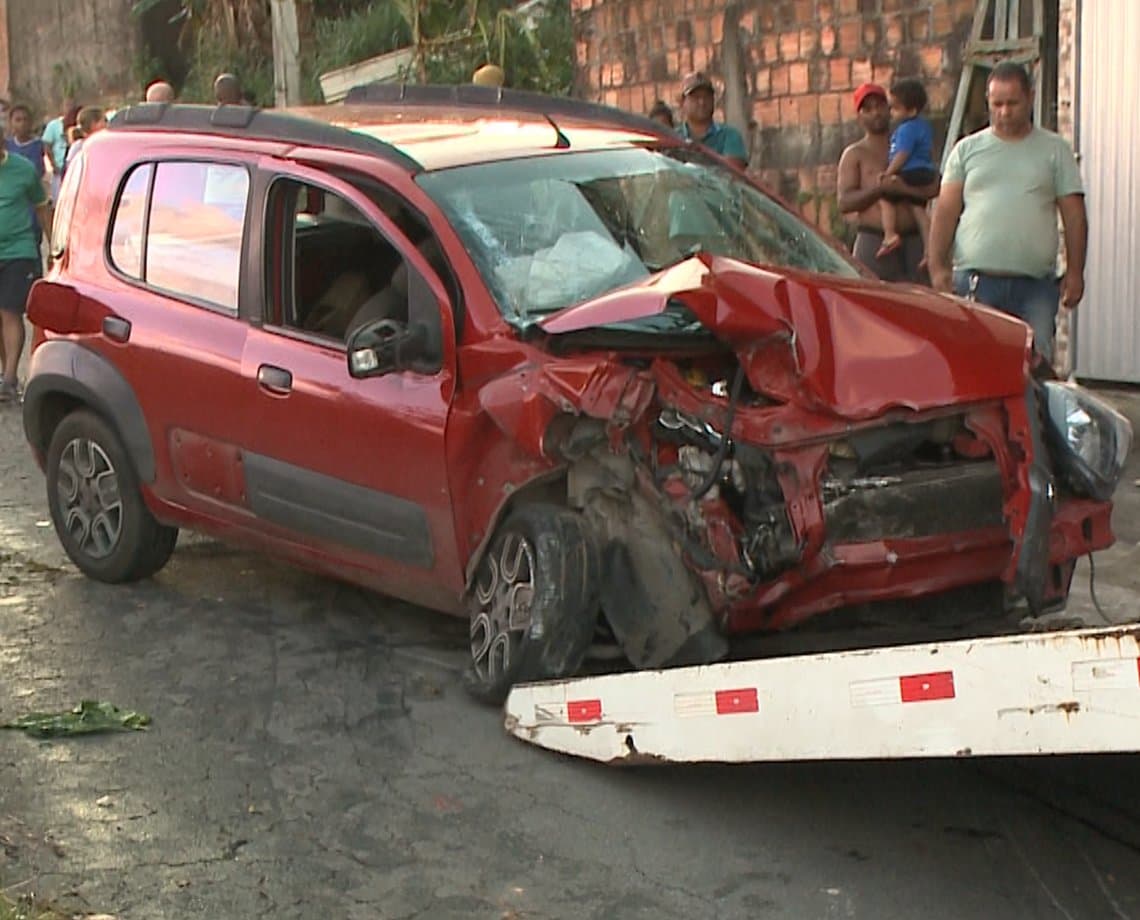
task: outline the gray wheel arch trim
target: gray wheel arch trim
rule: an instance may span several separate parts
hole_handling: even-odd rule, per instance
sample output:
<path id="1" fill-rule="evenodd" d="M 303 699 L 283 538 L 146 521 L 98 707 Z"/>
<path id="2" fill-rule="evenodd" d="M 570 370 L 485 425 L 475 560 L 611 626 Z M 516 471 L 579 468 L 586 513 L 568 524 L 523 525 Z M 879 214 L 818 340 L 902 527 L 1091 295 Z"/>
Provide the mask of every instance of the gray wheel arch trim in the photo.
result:
<path id="1" fill-rule="evenodd" d="M 42 343 L 33 353 L 30 374 L 23 397 L 23 421 L 26 437 L 33 446 L 46 453 L 50 434 L 44 428 L 43 404 L 53 395 L 60 394 L 82 401 L 107 419 L 119 433 L 141 482 L 152 483 L 157 472 L 152 441 L 143 412 L 129 383 L 108 360 L 75 342 L 58 340 Z"/>

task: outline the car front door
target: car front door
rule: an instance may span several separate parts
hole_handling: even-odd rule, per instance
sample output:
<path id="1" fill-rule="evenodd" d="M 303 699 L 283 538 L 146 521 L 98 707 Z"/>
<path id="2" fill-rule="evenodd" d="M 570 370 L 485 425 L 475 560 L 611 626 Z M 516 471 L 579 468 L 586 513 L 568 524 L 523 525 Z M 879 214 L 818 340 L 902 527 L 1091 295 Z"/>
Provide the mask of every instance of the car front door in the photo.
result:
<path id="1" fill-rule="evenodd" d="M 399 226 L 357 187 L 318 170 L 270 159 L 263 164 L 257 185 L 261 201 L 264 278 L 261 316 L 253 319 L 242 357 L 246 427 L 242 440 L 244 476 L 248 503 L 269 531 L 279 534 L 305 562 L 404 598 L 440 609 L 455 609 L 464 579 L 457 553 L 444 446 L 449 407 L 455 386 L 455 331 L 448 295 L 442 282 Z M 436 367 L 356 380 L 348 374 L 345 342 L 351 323 L 384 305 L 401 307 L 406 322 L 408 278 L 419 295 L 419 309 L 427 311 L 441 344 Z"/>

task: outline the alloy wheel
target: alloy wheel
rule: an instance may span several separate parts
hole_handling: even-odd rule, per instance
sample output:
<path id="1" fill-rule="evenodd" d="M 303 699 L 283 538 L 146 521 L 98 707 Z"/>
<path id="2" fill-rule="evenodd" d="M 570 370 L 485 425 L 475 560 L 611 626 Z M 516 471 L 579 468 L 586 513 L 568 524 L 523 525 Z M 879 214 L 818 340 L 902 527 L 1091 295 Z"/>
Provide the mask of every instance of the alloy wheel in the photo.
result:
<path id="1" fill-rule="evenodd" d="M 75 438 L 65 445 L 59 461 L 57 484 L 63 526 L 79 550 L 92 559 L 104 559 L 112 553 L 121 537 L 123 524 L 123 506 L 117 473 L 107 454 L 96 441 L 84 438 Z"/>
<path id="2" fill-rule="evenodd" d="M 519 646 L 531 623 L 532 607 L 535 591 L 535 558 L 533 546 L 526 538 L 516 532 L 506 532 L 497 552 L 491 552 L 486 556 L 474 588 L 474 597 L 479 611 L 472 617 L 470 631 L 473 666 L 480 680 L 493 684 L 508 677 L 512 656 Z"/>

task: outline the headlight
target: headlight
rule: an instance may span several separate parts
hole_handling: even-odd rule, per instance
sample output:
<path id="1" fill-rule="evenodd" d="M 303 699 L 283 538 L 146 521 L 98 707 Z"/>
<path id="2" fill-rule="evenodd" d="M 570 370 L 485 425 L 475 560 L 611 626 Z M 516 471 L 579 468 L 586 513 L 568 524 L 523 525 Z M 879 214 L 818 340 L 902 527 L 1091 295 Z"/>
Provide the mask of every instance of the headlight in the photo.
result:
<path id="1" fill-rule="evenodd" d="M 1128 420 L 1111 406 L 1078 385 L 1048 380 L 1044 383 L 1048 420 L 1048 440 L 1052 449 L 1057 471 L 1077 493 L 1103 502 L 1110 498 L 1119 480 L 1132 440 L 1132 428 Z"/>

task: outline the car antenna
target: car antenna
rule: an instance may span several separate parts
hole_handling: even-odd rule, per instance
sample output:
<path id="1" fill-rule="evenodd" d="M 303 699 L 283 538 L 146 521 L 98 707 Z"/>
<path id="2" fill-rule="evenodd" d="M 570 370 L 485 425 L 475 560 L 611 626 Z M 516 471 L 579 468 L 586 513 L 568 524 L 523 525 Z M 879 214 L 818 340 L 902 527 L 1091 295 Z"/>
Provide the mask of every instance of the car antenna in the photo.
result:
<path id="1" fill-rule="evenodd" d="M 555 147 L 558 149 L 569 149 L 571 145 L 569 140 L 559 127 L 552 117 L 547 112 L 542 112 L 543 116 L 550 124 L 556 133 L 556 143 Z"/>

